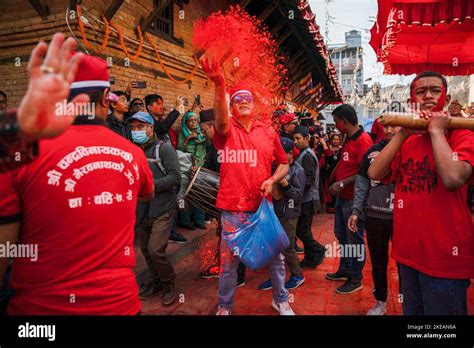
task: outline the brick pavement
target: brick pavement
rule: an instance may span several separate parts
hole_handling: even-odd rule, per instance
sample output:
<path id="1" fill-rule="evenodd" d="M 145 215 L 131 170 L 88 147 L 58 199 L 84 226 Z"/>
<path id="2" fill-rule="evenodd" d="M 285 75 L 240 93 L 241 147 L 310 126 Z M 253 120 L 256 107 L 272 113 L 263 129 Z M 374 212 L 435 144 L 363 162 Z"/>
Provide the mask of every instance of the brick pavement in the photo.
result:
<path id="1" fill-rule="evenodd" d="M 300 315 L 365 315 L 375 302 L 372 292 L 371 264 L 369 257 L 364 268 L 363 290 L 347 295 L 336 294 L 335 289 L 343 282 L 332 282 L 324 279 L 326 273 L 336 271 L 339 262 L 338 257 L 328 258 L 315 270 L 304 269 L 306 282 L 297 289 L 290 291 L 292 306 L 296 313 Z M 218 279 L 206 280 L 200 279 L 198 275 L 201 270 L 201 260 L 198 252 L 194 251 L 179 260 L 175 265 L 177 276 L 178 299 L 171 307 L 165 307 L 161 305 L 161 295 L 142 301 L 142 314 L 147 315 L 214 315 L 217 308 L 217 293 Z M 238 315 L 277 315 L 276 311 L 271 308 L 271 291 L 258 291 L 257 286 L 268 278 L 267 270 L 251 271 L 247 270 L 245 285 L 237 289 L 233 314 Z M 324 245 L 332 243 L 335 239 L 333 232 L 334 215 L 323 214 L 315 216 L 312 229 L 314 237 Z M 401 305 L 398 301 L 398 277 L 395 262 L 390 258 L 388 273 L 389 277 L 389 290 L 387 302 L 387 315 L 402 315 Z M 208 231 L 179 231 L 188 238 L 205 238 L 210 241 L 217 242 L 212 229 Z M 472 285 L 469 292 L 469 314 L 474 315 L 474 288 Z M 138 250 L 137 255 L 137 273 L 141 262 L 142 271 L 144 266 L 142 258 Z M 170 252 L 173 253 L 185 246 L 170 244 Z"/>

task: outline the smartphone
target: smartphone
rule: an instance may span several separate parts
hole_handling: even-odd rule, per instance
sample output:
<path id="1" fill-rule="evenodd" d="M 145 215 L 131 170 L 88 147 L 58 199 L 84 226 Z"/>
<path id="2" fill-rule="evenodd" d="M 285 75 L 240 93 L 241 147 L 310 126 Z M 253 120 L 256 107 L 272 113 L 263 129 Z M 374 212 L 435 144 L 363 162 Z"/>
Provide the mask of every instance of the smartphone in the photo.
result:
<path id="1" fill-rule="evenodd" d="M 188 98 L 183 98 L 183 104 L 184 106 L 188 106 L 189 104 Z"/>
<path id="2" fill-rule="evenodd" d="M 199 106 L 200 104 L 201 106 L 201 96 L 199 95 L 195 95 L 195 104 Z"/>
<path id="3" fill-rule="evenodd" d="M 136 86 L 137 86 L 136 88 L 140 89 L 144 89 L 147 88 L 147 84 L 146 81 L 135 81 Z"/>
<path id="4" fill-rule="evenodd" d="M 110 82 L 110 84 L 115 84 L 115 77 L 114 76 L 110 76 L 109 80 Z"/>

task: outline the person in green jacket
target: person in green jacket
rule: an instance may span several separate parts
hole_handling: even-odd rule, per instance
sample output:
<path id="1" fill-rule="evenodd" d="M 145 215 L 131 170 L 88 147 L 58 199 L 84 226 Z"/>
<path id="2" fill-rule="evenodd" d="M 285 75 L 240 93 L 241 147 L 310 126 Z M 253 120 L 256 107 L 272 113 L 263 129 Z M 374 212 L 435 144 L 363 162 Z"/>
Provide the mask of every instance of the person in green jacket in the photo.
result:
<path id="1" fill-rule="evenodd" d="M 181 123 L 181 130 L 178 137 L 178 150 L 191 154 L 193 163 L 193 173 L 199 167 L 203 166 L 206 153 L 206 145 L 205 138 L 202 134 L 199 125 L 199 118 L 197 114 L 189 110 L 183 117 Z M 187 229 L 193 230 L 197 227 L 201 229 L 207 229 L 204 223 L 205 215 L 204 211 L 188 203 L 188 207 L 179 213 L 179 221 L 181 226 Z"/>

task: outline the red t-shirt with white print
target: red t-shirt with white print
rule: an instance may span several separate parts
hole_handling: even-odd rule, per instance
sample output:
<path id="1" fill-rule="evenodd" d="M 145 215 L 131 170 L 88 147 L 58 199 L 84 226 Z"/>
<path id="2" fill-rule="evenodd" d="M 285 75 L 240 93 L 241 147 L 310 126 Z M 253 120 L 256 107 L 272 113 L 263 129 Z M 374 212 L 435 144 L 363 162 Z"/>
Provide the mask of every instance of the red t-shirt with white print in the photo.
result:
<path id="1" fill-rule="evenodd" d="M 91 121 L 91 124 L 74 125 L 62 135 L 54 139 L 39 141 L 39 158 L 30 164 L 3 174 L 0 180 L 0 224 L 22 219 L 22 226 L 19 243 L 30 247 L 30 253 L 13 259 L 11 286 L 16 292 L 9 305 L 9 314 L 18 315 L 136 315 L 141 309 L 133 268 L 135 264 L 134 242 L 134 228 L 137 197 L 146 196 L 153 190 L 153 178 L 142 149 L 103 126 Z M 37 249 L 36 258 L 33 254 L 36 245 Z"/>

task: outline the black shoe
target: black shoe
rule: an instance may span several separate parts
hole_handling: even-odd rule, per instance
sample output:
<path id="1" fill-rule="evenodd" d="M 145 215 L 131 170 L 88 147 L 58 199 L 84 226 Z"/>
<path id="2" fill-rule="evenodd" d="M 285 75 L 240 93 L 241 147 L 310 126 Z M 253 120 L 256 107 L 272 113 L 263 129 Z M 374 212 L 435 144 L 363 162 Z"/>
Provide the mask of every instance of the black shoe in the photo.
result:
<path id="1" fill-rule="evenodd" d="M 299 243 L 295 243 L 295 250 L 297 254 L 304 254 L 304 248 L 302 248 L 297 244 Z"/>
<path id="2" fill-rule="evenodd" d="M 245 279 L 238 279 L 237 282 L 237 286 L 235 287 L 240 287 L 244 285 L 245 285 Z"/>
<path id="3" fill-rule="evenodd" d="M 344 284 L 336 289 L 336 293 L 341 294 L 348 294 L 353 293 L 362 289 L 363 287 L 362 282 L 358 281 L 358 282 L 353 281 L 348 279 Z"/>
<path id="4" fill-rule="evenodd" d="M 157 281 L 150 281 L 149 283 L 143 284 L 142 283 L 141 289 L 139 293 L 139 298 L 142 299 L 147 299 L 151 297 L 157 293 L 163 290 L 163 286 Z"/>
<path id="5" fill-rule="evenodd" d="M 183 229 L 192 230 L 196 230 L 196 227 L 192 224 L 190 225 L 181 225 L 181 227 L 185 228 Z"/>
<path id="6" fill-rule="evenodd" d="M 162 303 L 164 306 L 168 306 L 172 304 L 175 301 L 176 297 L 176 291 L 174 283 L 165 283 L 164 286 L 162 298 Z"/>
<path id="7" fill-rule="evenodd" d="M 345 281 L 348 280 L 349 276 L 347 273 L 342 272 L 338 270 L 338 271 L 334 273 L 330 273 L 326 274 L 326 279 L 334 281 L 343 280 Z"/>
<path id="8" fill-rule="evenodd" d="M 176 235 L 170 236 L 169 241 L 173 243 L 184 244 L 182 243 L 186 243 L 189 241 L 186 238 L 181 235 L 177 233 Z"/>
<path id="9" fill-rule="evenodd" d="M 316 268 L 315 262 L 314 260 L 316 259 L 309 259 L 305 257 L 300 263 L 300 267 L 303 268 Z"/>
<path id="10" fill-rule="evenodd" d="M 326 256 L 326 249 L 324 249 L 324 250 L 317 253 L 314 257 L 313 261 L 314 263 L 314 267 L 316 267 L 320 265 L 322 263 Z"/>

